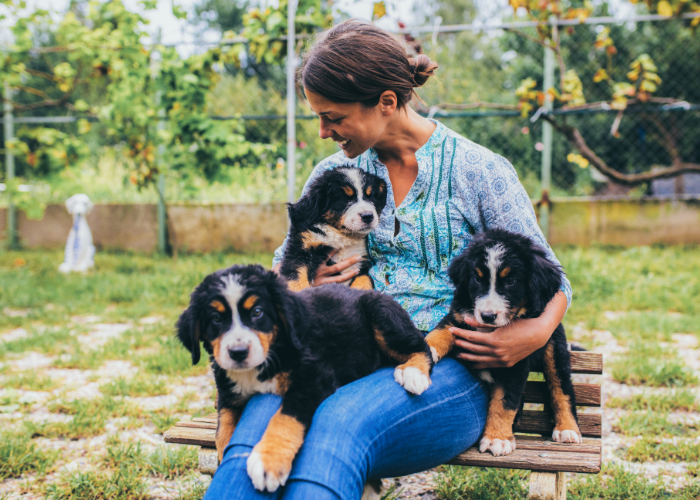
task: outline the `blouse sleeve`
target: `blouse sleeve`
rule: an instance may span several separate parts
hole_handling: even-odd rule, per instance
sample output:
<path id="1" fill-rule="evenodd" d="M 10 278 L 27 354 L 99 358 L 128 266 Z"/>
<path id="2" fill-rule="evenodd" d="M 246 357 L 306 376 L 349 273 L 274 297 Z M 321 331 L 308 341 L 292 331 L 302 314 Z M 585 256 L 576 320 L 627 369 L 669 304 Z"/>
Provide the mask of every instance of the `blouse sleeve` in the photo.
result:
<path id="1" fill-rule="evenodd" d="M 457 182 L 462 197 L 471 207 L 476 206 L 478 214 L 465 214 L 468 220 L 472 218 L 477 219 L 469 221 L 471 225 L 481 229 L 500 228 L 527 236 L 544 248 L 550 261 L 558 265 L 560 263 L 546 240 L 538 224 L 534 209 L 525 190 L 520 182 L 513 166 L 504 158 L 484 149 L 483 161 L 467 168 L 466 176 L 462 176 L 462 182 Z M 562 284 L 560 288 L 567 298 L 567 311 L 571 304 L 572 292 L 570 282 L 562 270 Z M 473 182 L 467 182 L 470 177 Z"/>

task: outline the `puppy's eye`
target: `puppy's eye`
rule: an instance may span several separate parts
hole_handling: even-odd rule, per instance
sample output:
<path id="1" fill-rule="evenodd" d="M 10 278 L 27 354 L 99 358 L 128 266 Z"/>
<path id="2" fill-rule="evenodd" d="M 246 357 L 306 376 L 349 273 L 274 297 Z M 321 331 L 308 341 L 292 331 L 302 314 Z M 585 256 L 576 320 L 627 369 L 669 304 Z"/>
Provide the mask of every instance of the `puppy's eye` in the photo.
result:
<path id="1" fill-rule="evenodd" d="M 263 311 L 262 307 L 258 306 L 254 307 L 251 312 L 251 317 L 254 319 L 258 319 L 263 316 Z"/>
<path id="2" fill-rule="evenodd" d="M 474 275 L 472 278 L 472 283 L 477 284 L 479 284 L 479 280 L 478 276 Z"/>
<path id="3" fill-rule="evenodd" d="M 212 314 L 211 319 L 211 320 L 214 325 L 220 325 L 222 322 L 222 318 L 220 314 L 216 312 Z"/>
<path id="4" fill-rule="evenodd" d="M 515 284 L 516 282 L 517 281 L 513 278 L 507 278 L 505 282 L 506 286 L 511 286 Z"/>

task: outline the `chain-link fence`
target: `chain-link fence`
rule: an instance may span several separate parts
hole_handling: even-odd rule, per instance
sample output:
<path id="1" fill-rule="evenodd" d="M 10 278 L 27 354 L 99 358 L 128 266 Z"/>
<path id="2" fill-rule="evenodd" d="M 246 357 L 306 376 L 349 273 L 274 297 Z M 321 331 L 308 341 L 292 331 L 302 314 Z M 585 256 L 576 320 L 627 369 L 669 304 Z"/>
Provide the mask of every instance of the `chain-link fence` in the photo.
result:
<path id="1" fill-rule="evenodd" d="M 580 79 L 586 102 L 610 101 L 614 93 L 608 80 L 597 81 L 596 73 L 603 68 L 613 82 L 629 82 L 630 64 L 646 53 L 655 62 L 661 82 L 651 95 L 685 101 L 675 105 L 653 102 L 631 104 L 622 116 L 612 109 L 581 109 L 566 116 L 566 123 L 577 127 L 591 149 L 611 167 L 624 173 L 646 172 L 657 166 L 669 166 L 677 162 L 700 163 L 700 36 L 688 27 L 690 20 L 617 21 L 589 19 L 587 24 L 560 26 L 562 58 L 567 70 L 574 70 Z M 416 103 L 420 112 L 428 114 L 469 139 L 506 157 L 515 167 L 530 196 L 536 200 L 541 194 L 541 176 L 543 149 L 543 120 L 521 115 L 514 107 L 518 99 L 514 93 L 524 79 L 533 78 L 536 90 L 543 90 L 545 49 L 537 41 L 535 28 L 504 29 L 505 24 L 498 29 L 472 26 L 413 33 L 412 49 L 419 48 L 440 64 L 439 75 L 418 91 L 426 103 Z M 178 183 L 175 177 L 166 181 L 166 200 L 197 199 L 219 200 L 242 201 L 286 201 L 286 76 L 284 66 L 257 62 L 249 57 L 240 67 L 226 66 L 223 77 L 213 95 L 209 113 L 224 118 L 241 116 L 245 136 L 249 141 L 271 145 L 272 149 L 261 156 L 251 154 L 239 161 L 240 171 L 231 175 L 232 186 L 222 186 L 217 194 L 203 184 L 198 191 Z M 553 132 L 551 196 L 623 194 L 630 190 L 607 180 L 604 176 L 570 155 L 576 151 L 563 135 Z M 318 138 L 318 124 L 299 92 L 297 112 L 297 194 L 314 165 L 337 150 L 335 144 Z M 690 174 L 678 178 L 648 183 L 636 188 L 635 194 L 700 193 L 700 175 Z M 603 32 L 612 40 L 615 54 L 596 45 Z M 558 63 L 554 70 L 554 80 L 559 88 L 560 70 Z M 75 127 L 75 123 L 54 125 L 59 128 Z M 98 147 L 103 141 L 90 145 L 98 156 Z"/>
<path id="2" fill-rule="evenodd" d="M 638 173 L 680 162 L 700 163 L 700 88 L 700 37 L 689 29 L 689 20 L 596 21 L 589 19 L 588 23 L 560 27 L 562 58 L 566 70 L 574 70 L 582 83 L 586 103 L 610 101 L 613 96 L 612 82 L 638 83 L 629 79 L 630 64 L 646 53 L 653 60 L 661 80 L 651 98 L 669 98 L 684 102 L 671 104 L 664 102 L 631 103 L 621 116 L 615 109 L 579 109 L 566 115 L 565 122 L 579 129 L 588 146 L 611 167 L 623 173 Z M 416 103 L 424 114 L 429 113 L 460 134 L 506 157 L 514 165 L 531 197 L 539 198 L 543 148 L 541 118 L 534 121 L 513 109 L 498 109 L 518 103 L 514 92 L 525 78 L 533 78 L 536 90 L 543 90 L 545 49 L 537 42 L 535 28 L 502 29 L 466 26 L 454 31 L 412 34 L 416 42 L 412 43 L 440 64 L 439 75 L 419 91 L 427 105 Z M 255 90 L 254 98 L 230 104 L 245 116 L 246 135 L 254 140 L 278 144 L 280 158 L 284 157 L 285 131 L 284 104 L 284 77 L 279 68 L 252 65 L 241 69 L 230 68 L 232 78 L 244 78 Z M 583 161 L 569 155 L 577 152 L 564 136 L 555 131 L 552 146 L 552 196 L 604 195 L 629 193 L 630 188 L 613 183 Z M 297 136 L 300 156 L 298 176 L 302 182 L 312 165 L 334 151 L 333 146 L 319 140 L 316 120 L 297 119 Z M 651 182 L 635 188 L 634 194 L 659 194 L 700 193 L 700 175 L 688 174 L 675 179 Z M 554 79 L 559 88 L 560 66 L 555 64 Z M 297 114 L 307 115 L 311 112 L 302 103 Z M 610 79 L 599 79 L 595 76 L 603 68 Z M 612 41 L 613 50 L 599 42 L 607 37 Z"/>

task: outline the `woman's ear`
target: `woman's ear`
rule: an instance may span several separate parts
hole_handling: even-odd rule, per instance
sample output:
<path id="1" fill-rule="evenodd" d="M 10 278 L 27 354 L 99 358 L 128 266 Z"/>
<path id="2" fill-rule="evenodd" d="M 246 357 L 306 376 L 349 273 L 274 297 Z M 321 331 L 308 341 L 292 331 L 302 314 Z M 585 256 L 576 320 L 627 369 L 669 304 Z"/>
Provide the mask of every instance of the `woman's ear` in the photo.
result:
<path id="1" fill-rule="evenodd" d="M 381 112 L 384 116 L 390 116 L 397 108 L 397 103 L 398 105 L 396 94 L 393 90 L 385 90 L 380 96 L 378 105 Z"/>
<path id="2" fill-rule="evenodd" d="M 530 285 L 530 305 L 527 312 L 537 314 L 541 314 L 560 288 L 562 279 L 561 276 L 561 267 L 548 259 L 544 250 L 538 247 L 532 253 Z"/>
<path id="3" fill-rule="evenodd" d="M 191 352 L 192 364 L 195 365 L 199 362 L 201 356 L 200 337 L 199 314 L 195 305 L 191 304 L 182 314 L 178 320 L 176 325 L 177 331 L 177 337 L 185 347 Z"/>

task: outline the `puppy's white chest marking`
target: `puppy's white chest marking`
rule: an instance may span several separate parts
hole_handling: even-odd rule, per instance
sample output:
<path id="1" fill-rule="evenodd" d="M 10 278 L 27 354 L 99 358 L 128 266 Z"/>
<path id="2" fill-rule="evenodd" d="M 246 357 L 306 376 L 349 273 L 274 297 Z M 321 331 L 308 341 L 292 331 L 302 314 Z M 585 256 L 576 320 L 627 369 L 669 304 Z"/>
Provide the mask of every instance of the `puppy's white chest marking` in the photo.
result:
<path id="1" fill-rule="evenodd" d="M 329 225 L 324 224 L 317 226 L 324 234 L 312 233 L 314 236 L 314 243 L 326 245 L 337 250 L 333 257 L 333 261 L 337 263 L 353 256 L 358 255 L 363 257 L 367 255 L 365 238 L 351 238 L 337 229 Z M 361 265 L 361 261 L 354 264 L 343 272 L 359 269 Z M 347 280 L 346 284 L 350 283 Z"/>
<path id="2" fill-rule="evenodd" d="M 246 399 L 257 393 L 264 394 L 273 394 L 280 395 L 278 384 L 276 377 L 263 382 L 259 381 L 257 377 L 258 373 L 257 369 L 252 369 L 243 371 L 233 370 L 227 370 L 226 372 L 229 379 L 236 383 L 233 389 L 234 394 L 237 394 Z"/>

